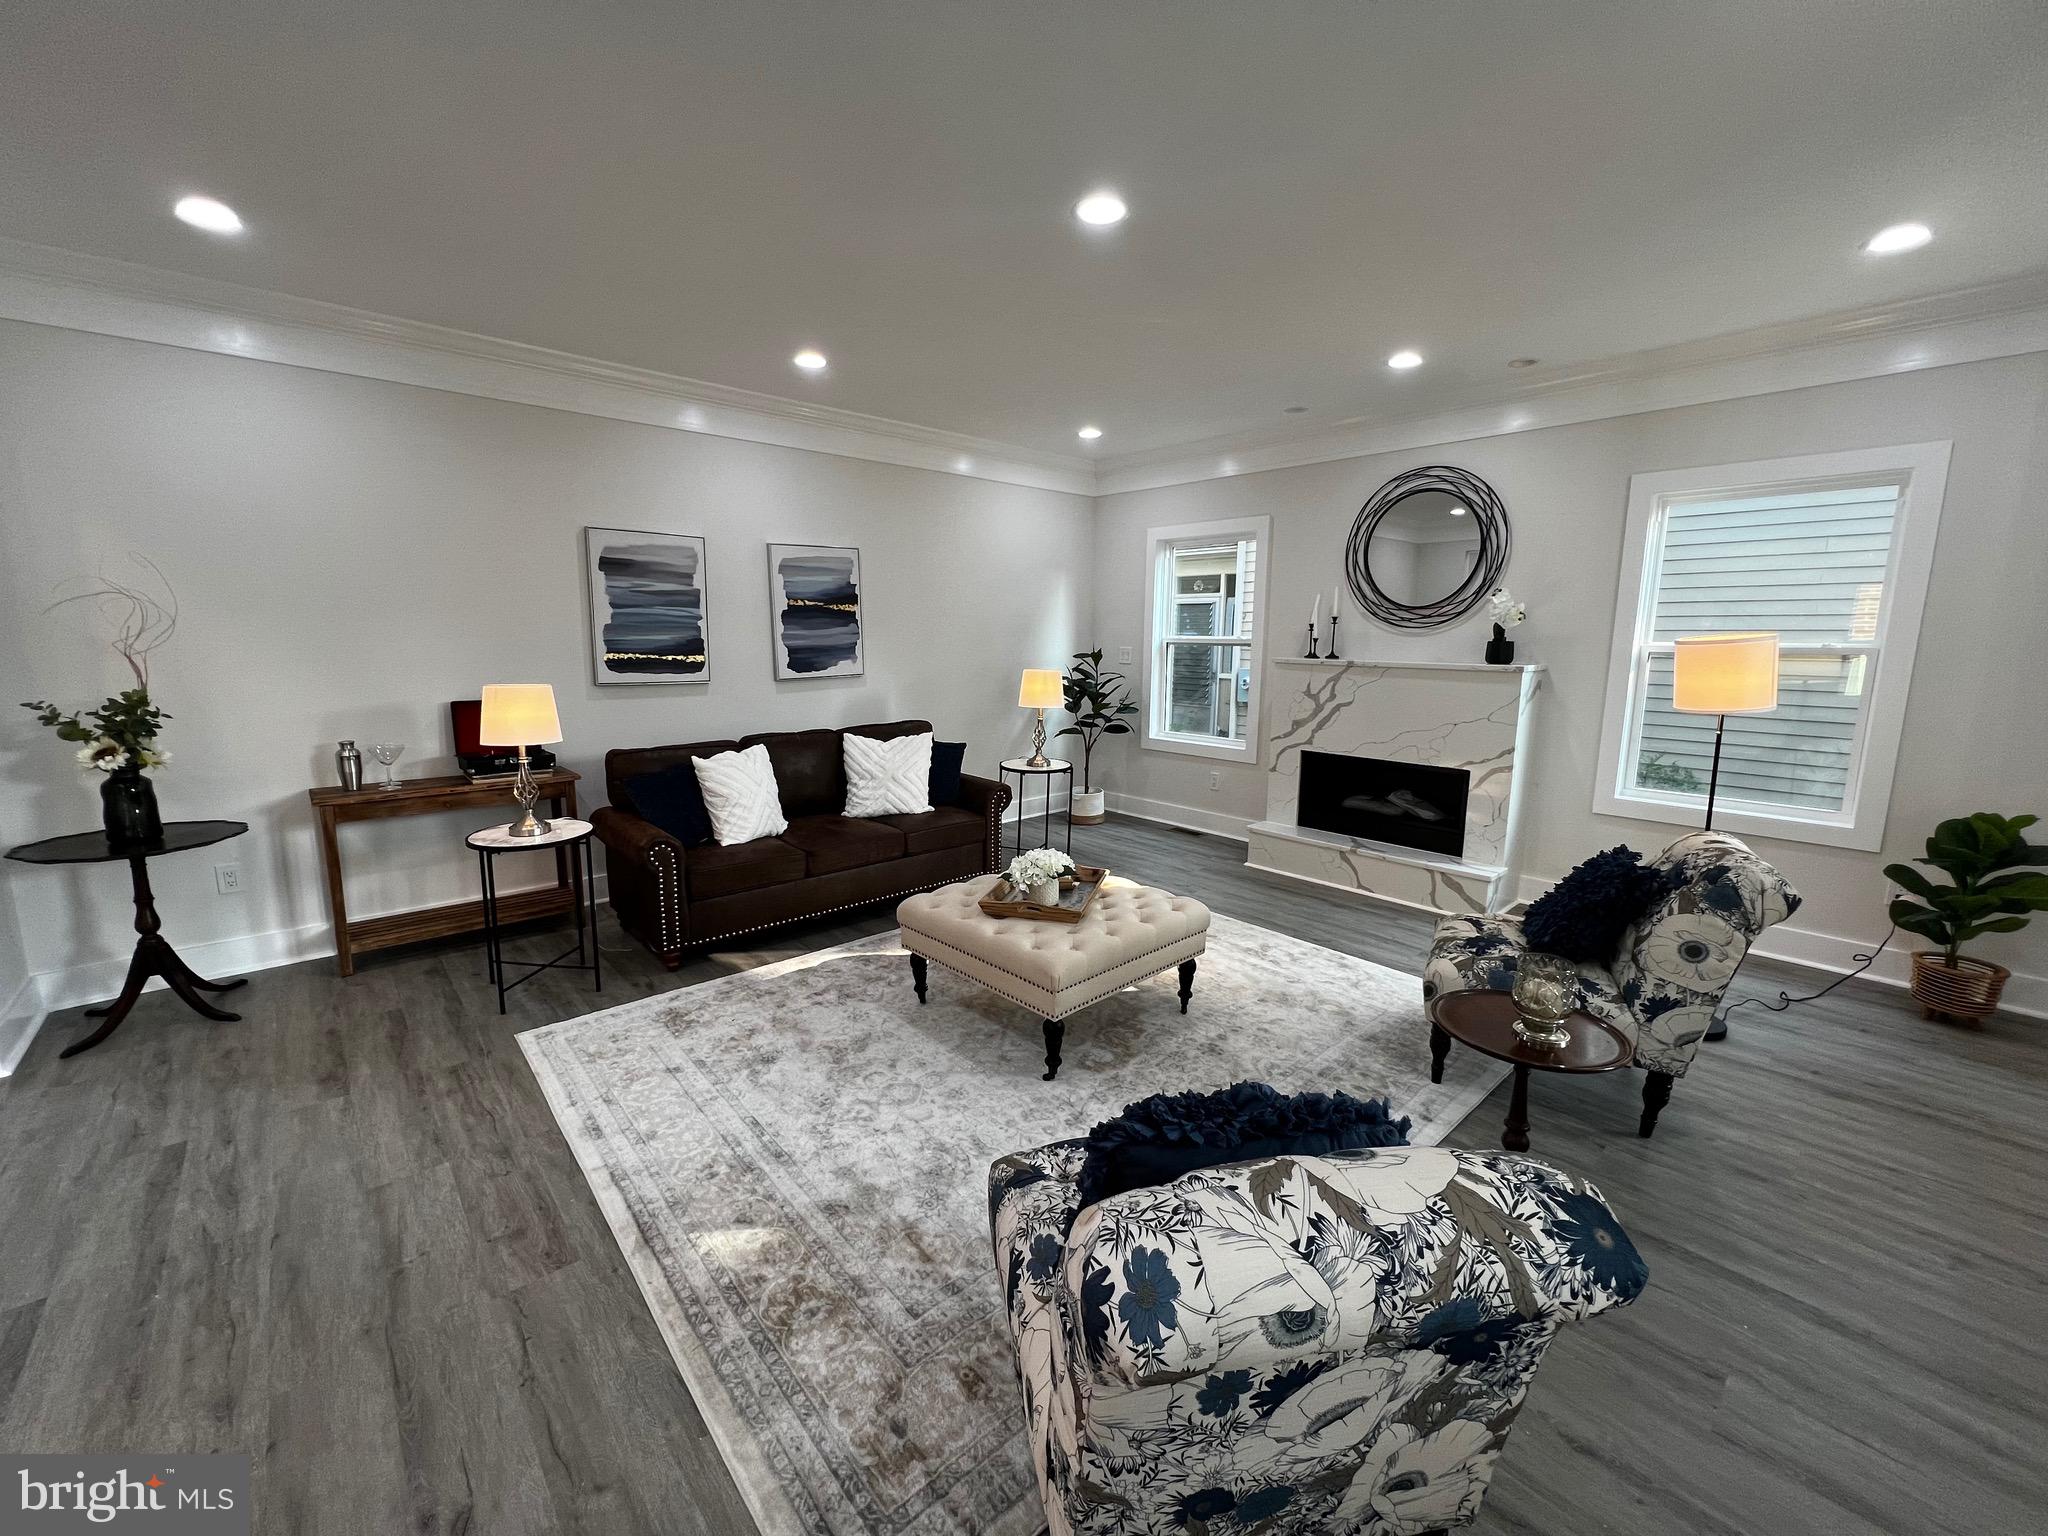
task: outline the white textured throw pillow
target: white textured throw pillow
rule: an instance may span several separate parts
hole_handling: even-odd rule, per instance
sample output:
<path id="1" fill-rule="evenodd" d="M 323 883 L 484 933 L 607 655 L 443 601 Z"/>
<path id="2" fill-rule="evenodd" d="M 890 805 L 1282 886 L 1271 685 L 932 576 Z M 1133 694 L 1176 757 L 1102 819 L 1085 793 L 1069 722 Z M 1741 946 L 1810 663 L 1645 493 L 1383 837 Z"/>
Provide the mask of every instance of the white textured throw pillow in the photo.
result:
<path id="1" fill-rule="evenodd" d="M 845 815 L 855 817 L 930 812 L 929 785 L 933 739 L 931 732 L 882 740 L 847 732 L 843 736 L 843 759 L 847 790 Z"/>
<path id="2" fill-rule="evenodd" d="M 789 826 L 779 803 L 779 790 L 766 746 L 759 744 L 744 750 L 691 759 L 716 840 L 721 845 L 734 845 L 781 834 Z"/>

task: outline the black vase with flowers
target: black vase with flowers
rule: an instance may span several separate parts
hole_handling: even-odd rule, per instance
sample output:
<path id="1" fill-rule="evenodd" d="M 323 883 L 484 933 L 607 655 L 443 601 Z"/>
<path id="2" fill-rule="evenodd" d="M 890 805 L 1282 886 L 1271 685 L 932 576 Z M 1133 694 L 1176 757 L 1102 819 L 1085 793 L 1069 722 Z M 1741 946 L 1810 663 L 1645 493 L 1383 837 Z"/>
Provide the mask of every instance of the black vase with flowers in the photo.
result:
<path id="1" fill-rule="evenodd" d="M 127 766 L 106 774 L 101 785 L 103 824 L 110 845 L 117 848 L 143 847 L 162 842 L 163 827 L 152 783 L 138 767 Z"/>

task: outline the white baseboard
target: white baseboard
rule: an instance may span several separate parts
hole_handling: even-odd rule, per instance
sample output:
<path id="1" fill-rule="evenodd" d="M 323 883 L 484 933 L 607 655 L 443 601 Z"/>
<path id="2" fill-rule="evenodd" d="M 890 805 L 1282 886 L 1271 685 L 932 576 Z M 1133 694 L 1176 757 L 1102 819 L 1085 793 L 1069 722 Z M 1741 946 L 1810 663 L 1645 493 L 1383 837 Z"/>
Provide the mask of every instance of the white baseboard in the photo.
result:
<path id="1" fill-rule="evenodd" d="M 1787 924 L 1768 929 L 1751 949 L 1756 956 L 1840 975 L 1853 971 L 1862 963 L 1855 956 L 1871 952 L 1876 939 L 1852 939 Z M 1110 792 L 1108 809 L 1140 819 L 1248 842 L 1249 821 L 1182 805 Z M 2014 970 L 1999 1003 L 2001 1011 L 2031 1017 L 2048 1017 L 2048 976 Z M 1910 940 L 1900 934 L 1862 977 L 1904 990 L 1910 985 Z M 1280 871 L 1272 871 L 1351 896 L 1407 907 L 1410 903 Z M 1524 874 L 1519 881 L 1519 901 L 1528 902 L 1548 891 L 1556 879 Z"/>
<path id="2" fill-rule="evenodd" d="M 1846 938 L 1781 924 L 1767 930 L 1752 947 L 1752 954 L 1843 975 L 1855 970 L 1862 962 L 1855 957 L 1872 952 L 1877 941 Z M 1999 1003 L 2000 1012 L 2048 1019 L 2048 976 L 2014 970 L 2006 984 Z M 1910 954 L 1917 943 L 1908 935 L 1898 933 L 1861 978 L 1906 990 L 1911 984 Z"/>
<path id="3" fill-rule="evenodd" d="M 336 951 L 331 925 L 323 922 L 296 928 L 273 930 L 208 942 L 178 946 L 180 956 L 200 975 L 212 977 L 230 977 L 330 956 Z M 118 995 L 131 958 L 125 954 L 38 975 L 32 979 L 43 1015 L 101 1001 Z M 13 1067 L 6 1054 L 9 1027 L 0 1025 L 0 1076 Z M 601 868 L 595 876 L 596 898 L 601 905 L 607 898 L 607 877 Z M 162 990 L 165 985 L 159 978 L 146 985 L 145 991 Z M 517 889 L 546 889 L 548 881 Z M 32 1026 L 21 1043 L 23 1050 L 35 1031 Z M 358 919 L 393 913 L 362 913 Z M 509 897 L 518 891 L 509 887 L 500 893 Z"/>
<path id="4" fill-rule="evenodd" d="M 1788 922 L 1769 927 L 1751 947 L 1756 956 L 1841 975 L 1856 971 L 1862 963 L 1856 956 L 1872 953 L 1879 940 L 1850 938 L 1804 928 Z M 2048 1017 L 2048 976 L 2014 970 L 2001 996 L 2000 1011 L 2031 1017 Z M 1898 933 L 1861 978 L 1904 990 L 1910 987 L 1910 953 L 1915 946 L 1911 936 Z M 1521 899 L 1528 902 L 1547 892 L 1555 880 L 1525 875 L 1520 881 Z"/>
<path id="5" fill-rule="evenodd" d="M 1003 814 L 1002 825 L 1014 827 L 1020 820 L 1036 821 L 1047 814 L 1046 804 L 1040 797 L 1042 791 L 1034 786 L 1029 796 L 1030 808 L 1026 813 L 1022 796 L 1014 799 Z M 1050 814 L 1056 824 L 1062 824 L 1071 798 L 1065 789 L 1054 790 L 1050 798 Z"/>
<path id="6" fill-rule="evenodd" d="M 1153 822 L 1222 837 L 1239 842 L 1248 842 L 1251 819 L 1109 791 L 1106 796 L 1106 808 L 1111 812 Z"/>
<path id="7" fill-rule="evenodd" d="M 331 927 L 322 923 L 291 929 L 282 929 L 178 947 L 179 954 L 200 976 L 233 977 L 335 953 Z M 36 979 L 45 1011 L 53 1013 L 118 996 L 126 976 L 131 957 L 120 955 L 40 974 Z M 165 989 L 162 979 L 153 979 L 145 986 L 145 992 Z"/>
<path id="8" fill-rule="evenodd" d="M 12 997 L 0 1006 L 0 1079 L 11 1075 L 25 1053 L 47 1015 L 47 1010 L 40 1001 L 40 989 L 34 976 L 23 979 Z"/>

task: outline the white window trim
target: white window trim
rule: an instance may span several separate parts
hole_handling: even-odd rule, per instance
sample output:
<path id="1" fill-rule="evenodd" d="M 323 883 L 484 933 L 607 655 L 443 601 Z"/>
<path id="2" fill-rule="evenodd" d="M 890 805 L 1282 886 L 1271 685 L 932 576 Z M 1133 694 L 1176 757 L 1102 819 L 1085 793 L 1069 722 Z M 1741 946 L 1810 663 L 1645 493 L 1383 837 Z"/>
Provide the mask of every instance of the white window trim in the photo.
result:
<path id="1" fill-rule="evenodd" d="M 1951 443 L 1941 441 L 1643 474 L 1632 476 L 1593 805 L 1594 813 L 1697 827 L 1704 797 L 1630 790 L 1625 792 L 1625 751 L 1638 692 L 1637 641 L 1655 593 L 1645 562 L 1666 500 L 1763 493 L 1789 483 L 1899 475 L 1901 482 L 1878 632 L 1870 643 L 1851 648 L 1872 653 L 1873 674 L 1841 811 L 1804 813 L 1720 796 L 1715 804 L 1715 829 L 1874 852 L 1882 844 L 1913 665 L 1943 502 Z"/>
<path id="2" fill-rule="evenodd" d="M 1264 515 L 1244 518 L 1172 525 L 1147 529 L 1146 594 L 1142 683 L 1141 748 L 1252 765 L 1260 762 L 1263 727 L 1260 705 L 1267 619 L 1271 606 L 1271 518 Z M 1248 735 L 1242 742 L 1230 743 L 1169 733 L 1158 729 L 1158 698 L 1153 685 L 1163 649 L 1157 626 L 1162 603 L 1171 600 L 1166 591 L 1162 555 L 1168 547 L 1200 539 L 1233 540 L 1248 537 L 1255 541 L 1257 561 L 1251 630 L 1243 643 L 1250 645 L 1250 684 L 1247 702 Z"/>

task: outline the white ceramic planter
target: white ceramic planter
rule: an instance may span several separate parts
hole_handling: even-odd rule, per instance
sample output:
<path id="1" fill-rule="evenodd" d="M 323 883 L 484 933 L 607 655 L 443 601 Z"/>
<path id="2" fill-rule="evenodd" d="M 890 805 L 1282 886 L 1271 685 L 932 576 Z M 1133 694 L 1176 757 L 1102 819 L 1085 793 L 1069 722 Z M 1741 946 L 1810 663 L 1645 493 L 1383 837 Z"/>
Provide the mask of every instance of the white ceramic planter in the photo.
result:
<path id="1" fill-rule="evenodd" d="M 1101 790 L 1076 791 L 1072 796 L 1072 818 L 1075 823 L 1094 825 L 1105 820 L 1106 792 Z"/>
<path id="2" fill-rule="evenodd" d="M 1027 897 L 1032 903 L 1042 906 L 1057 906 L 1060 900 L 1061 888 L 1059 877 L 1030 886 Z"/>

